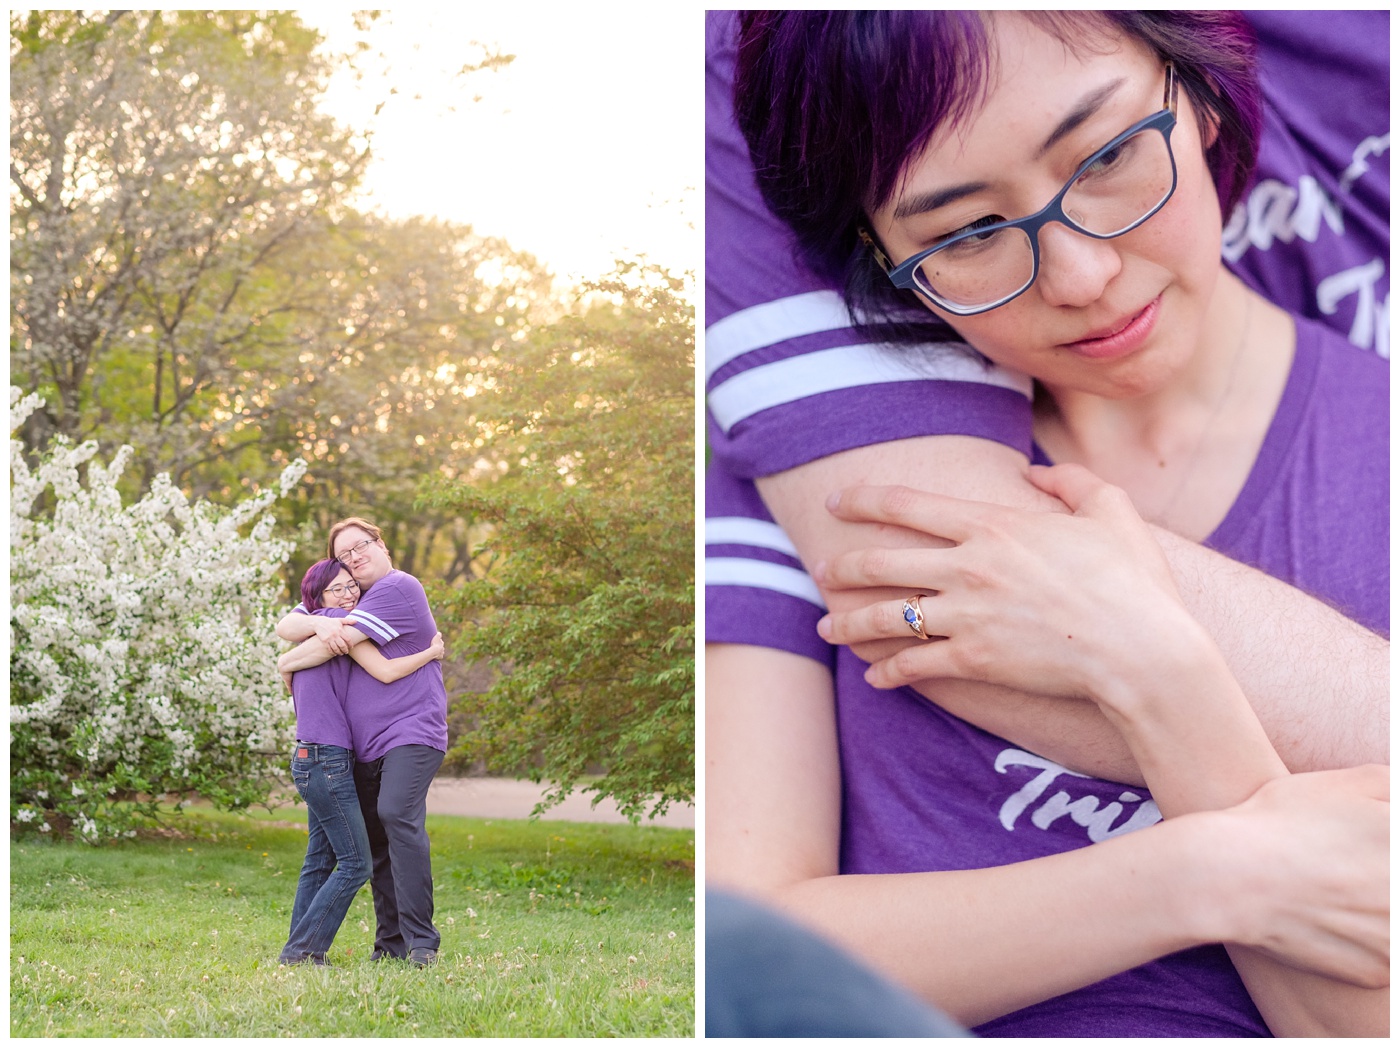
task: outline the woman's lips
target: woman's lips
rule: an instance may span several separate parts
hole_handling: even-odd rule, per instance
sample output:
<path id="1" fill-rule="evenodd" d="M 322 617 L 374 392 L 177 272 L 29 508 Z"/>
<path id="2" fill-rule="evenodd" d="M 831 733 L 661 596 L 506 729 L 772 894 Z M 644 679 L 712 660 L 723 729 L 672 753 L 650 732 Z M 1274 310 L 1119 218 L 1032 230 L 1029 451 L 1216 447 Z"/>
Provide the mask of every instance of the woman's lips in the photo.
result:
<path id="1" fill-rule="evenodd" d="M 1119 327 L 1073 342 L 1061 344 L 1062 348 L 1081 356 L 1094 359 L 1111 359 L 1129 354 L 1141 347 L 1153 330 L 1159 311 L 1161 300 L 1161 294 L 1142 310 L 1129 319 Z"/>

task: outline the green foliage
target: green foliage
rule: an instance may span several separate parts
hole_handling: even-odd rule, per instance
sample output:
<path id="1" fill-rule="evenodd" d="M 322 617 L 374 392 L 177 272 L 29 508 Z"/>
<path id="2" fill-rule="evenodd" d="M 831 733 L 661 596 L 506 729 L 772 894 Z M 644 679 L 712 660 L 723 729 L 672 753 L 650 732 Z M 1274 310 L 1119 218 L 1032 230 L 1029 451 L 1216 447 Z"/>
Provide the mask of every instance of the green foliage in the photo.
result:
<path id="1" fill-rule="evenodd" d="M 637 818 L 659 793 L 653 813 L 694 796 L 693 312 L 681 296 L 681 281 L 649 269 L 631 268 L 599 286 L 577 313 L 531 333 L 493 373 L 495 395 L 480 417 L 496 452 L 511 468 L 492 483 L 437 481 L 427 487 L 422 503 L 495 523 L 482 558 L 490 565 L 482 580 L 432 594 L 440 623 L 463 630 L 459 651 L 495 663 L 500 675 L 490 689 L 457 700 L 475 725 L 459 742 L 454 755 L 557 784 L 544 804 L 563 799 L 596 767 L 605 773 L 580 788 L 616 800 L 624 813 Z"/>
<path id="2" fill-rule="evenodd" d="M 326 54 L 318 35 L 291 12 L 199 11 L 111 12 L 35 11 L 11 15 L 11 365 L 14 384 L 45 394 L 46 405 L 25 424 L 29 446 L 40 447 L 53 433 L 135 451 L 122 493 L 138 496 L 163 472 L 189 495 L 227 504 L 264 489 L 296 457 L 312 465 L 306 485 L 275 512 L 302 540 L 285 573 L 291 588 L 320 551 L 326 526 L 343 515 L 370 515 L 383 527 L 399 568 L 452 580 L 471 574 L 477 536 L 472 520 L 413 511 L 418 477 L 435 469 L 453 478 L 494 466 L 481 451 L 473 416 L 485 366 L 527 328 L 529 315 L 552 307 L 548 278 L 533 259 L 463 227 L 427 220 L 390 221 L 357 213 L 349 204 L 368 155 L 369 134 L 339 125 L 319 110 L 320 97 L 335 63 L 371 60 Z M 486 73 L 512 60 L 485 48 L 458 76 Z M 361 11 L 355 21 L 367 32 L 376 15 Z"/>
<path id="3" fill-rule="evenodd" d="M 37 11 L 11 17 L 12 381 L 46 394 L 46 411 L 33 419 L 32 443 L 54 431 L 80 440 L 112 426 L 114 441 L 145 449 L 177 476 L 214 451 L 213 437 L 230 430 L 235 419 L 217 417 L 218 394 L 248 371 L 274 368 L 286 323 L 303 304 L 297 282 L 278 280 L 278 264 L 304 239 L 327 229 L 356 178 L 367 153 L 315 106 L 330 67 L 315 49 L 320 38 L 290 13 L 191 11 L 85 13 Z"/>
<path id="4" fill-rule="evenodd" d="M 374 919 L 368 886 L 357 897 L 330 953 L 333 968 L 278 967 L 306 837 L 305 827 L 192 810 L 180 820 L 184 836 L 132 841 L 96 848 L 31 839 L 11 844 L 10 1036 L 148 1037 L 567 1036 L 688 1037 L 694 1034 L 694 833 L 685 831 L 610 825 L 430 817 L 437 925 L 443 938 L 438 965 L 425 970 L 369 960 Z"/>

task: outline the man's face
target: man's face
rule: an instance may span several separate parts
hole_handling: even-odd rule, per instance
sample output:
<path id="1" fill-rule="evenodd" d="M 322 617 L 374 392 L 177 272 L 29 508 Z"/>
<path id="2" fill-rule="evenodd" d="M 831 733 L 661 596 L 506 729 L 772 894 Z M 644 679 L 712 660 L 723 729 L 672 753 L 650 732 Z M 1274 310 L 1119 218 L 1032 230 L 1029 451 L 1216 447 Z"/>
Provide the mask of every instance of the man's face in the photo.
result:
<path id="1" fill-rule="evenodd" d="M 348 570 L 362 588 L 367 588 L 385 576 L 392 568 L 386 546 L 382 540 L 372 539 L 370 535 L 357 526 L 350 526 L 337 533 L 334 545 L 334 554 Z"/>

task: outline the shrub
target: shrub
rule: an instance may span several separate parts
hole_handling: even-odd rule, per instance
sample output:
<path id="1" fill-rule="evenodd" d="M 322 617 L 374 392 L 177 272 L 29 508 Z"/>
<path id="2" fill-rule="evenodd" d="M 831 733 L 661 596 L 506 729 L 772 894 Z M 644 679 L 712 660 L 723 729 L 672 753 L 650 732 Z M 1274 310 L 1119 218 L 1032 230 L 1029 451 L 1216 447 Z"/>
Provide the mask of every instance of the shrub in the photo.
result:
<path id="1" fill-rule="evenodd" d="M 11 825 L 18 831 L 69 832 L 89 842 L 132 832 L 138 822 L 154 817 L 160 794 L 200 794 L 224 808 L 239 808 L 266 798 L 273 763 L 280 765 L 292 740 L 292 706 L 274 666 L 280 648 L 272 631 L 284 593 L 278 572 L 293 544 L 272 538 L 273 520 L 264 511 L 299 480 L 306 466 L 299 460 L 282 473 L 279 492 L 262 492 L 229 509 L 201 501 L 193 504 L 162 474 L 139 500 L 125 506 L 116 485 L 133 451 L 125 446 L 103 467 L 94 441 L 76 446 L 60 435 L 38 452 L 34 468 L 15 432 L 43 401 L 11 388 Z"/>

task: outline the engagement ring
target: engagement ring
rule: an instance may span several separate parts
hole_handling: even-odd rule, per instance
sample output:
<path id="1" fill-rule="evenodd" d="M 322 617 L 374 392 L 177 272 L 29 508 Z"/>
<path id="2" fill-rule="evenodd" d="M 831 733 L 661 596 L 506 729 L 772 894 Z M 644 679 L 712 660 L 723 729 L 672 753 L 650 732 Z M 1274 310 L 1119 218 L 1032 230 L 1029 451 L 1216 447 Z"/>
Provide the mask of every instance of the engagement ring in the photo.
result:
<path id="1" fill-rule="evenodd" d="M 917 594 L 903 601 L 903 616 L 913 633 L 920 639 L 926 641 L 930 639 L 924 629 L 924 618 L 919 601 L 923 594 Z"/>

